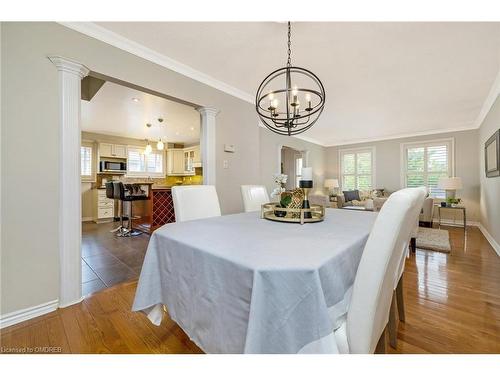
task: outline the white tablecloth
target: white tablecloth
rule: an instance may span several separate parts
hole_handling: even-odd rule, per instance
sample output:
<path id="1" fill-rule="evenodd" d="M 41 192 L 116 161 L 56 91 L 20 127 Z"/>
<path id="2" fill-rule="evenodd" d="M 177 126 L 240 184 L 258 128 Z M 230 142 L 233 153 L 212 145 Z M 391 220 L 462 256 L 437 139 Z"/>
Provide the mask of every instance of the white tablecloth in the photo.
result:
<path id="1" fill-rule="evenodd" d="M 146 312 L 155 324 L 160 324 L 160 306 L 165 305 L 170 315 L 199 347 L 207 353 L 296 353 L 322 343 L 335 328 L 337 319 L 346 312 L 352 285 L 365 243 L 376 217 L 375 213 L 333 209 L 327 209 L 324 222 L 304 225 L 274 222 L 262 219 L 259 212 L 230 215 L 207 219 L 168 224 L 155 231 L 151 237 L 137 288 L 133 310 Z"/>

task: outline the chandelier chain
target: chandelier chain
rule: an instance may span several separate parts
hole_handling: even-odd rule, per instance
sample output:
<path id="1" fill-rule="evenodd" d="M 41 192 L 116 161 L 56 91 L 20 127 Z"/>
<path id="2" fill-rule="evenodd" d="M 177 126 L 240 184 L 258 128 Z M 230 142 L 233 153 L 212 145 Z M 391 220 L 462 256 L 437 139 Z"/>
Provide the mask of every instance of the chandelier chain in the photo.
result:
<path id="1" fill-rule="evenodd" d="M 291 65 L 291 24 L 292 23 L 288 22 L 288 53 L 287 66 L 290 67 Z"/>

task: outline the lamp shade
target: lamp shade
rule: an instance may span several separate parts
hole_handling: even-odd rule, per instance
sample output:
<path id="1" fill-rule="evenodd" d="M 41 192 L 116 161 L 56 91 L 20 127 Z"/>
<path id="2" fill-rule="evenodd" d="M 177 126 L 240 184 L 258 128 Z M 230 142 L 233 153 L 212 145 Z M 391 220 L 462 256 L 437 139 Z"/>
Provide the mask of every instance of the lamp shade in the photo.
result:
<path id="1" fill-rule="evenodd" d="M 338 179 L 326 179 L 324 183 L 324 187 L 327 188 L 331 189 L 338 188 L 339 186 Z"/>
<path id="2" fill-rule="evenodd" d="M 455 190 L 462 189 L 462 181 L 460 177 L 441 177 L 438 182 L 438 188 L 446 190 Z"/>
<path id="3" fill-rule="evenodd" d="M 303 167 L 301 171 L 301 178 L 302 180 L 306 180 L 308 181 L 313 179 L 312 176 L 312 167 Z"/>

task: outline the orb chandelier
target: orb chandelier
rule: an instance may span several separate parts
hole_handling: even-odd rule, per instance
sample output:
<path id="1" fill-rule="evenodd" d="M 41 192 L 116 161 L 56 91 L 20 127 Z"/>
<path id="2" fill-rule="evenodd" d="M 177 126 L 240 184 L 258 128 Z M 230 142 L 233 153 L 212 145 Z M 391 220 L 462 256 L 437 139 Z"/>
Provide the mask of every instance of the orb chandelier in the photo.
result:
<path id="1" fill-rule="evenodd" d="M 263 124 L 272 131 L 278 134 L 291 136 L 302 133 L 312 127 L 322 113 L 325 102 L 325 92 L 323 84 L 315 74 L 308 70 L 300 67 L 292 66 L 291 59 L 291 25 L 288 21 L 288 58 L 286 66 L 270 73 L 261 83 L 256 94 L 256 110 Z"/>

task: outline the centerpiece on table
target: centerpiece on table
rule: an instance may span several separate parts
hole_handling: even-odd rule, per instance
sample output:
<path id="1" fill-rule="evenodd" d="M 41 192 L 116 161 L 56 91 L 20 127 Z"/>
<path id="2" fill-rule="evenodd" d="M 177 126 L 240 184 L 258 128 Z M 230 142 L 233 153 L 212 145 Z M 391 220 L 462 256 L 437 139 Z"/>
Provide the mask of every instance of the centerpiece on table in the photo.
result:
<path id="1" fill-rule="evenodd" d="M 278 202 L 263 204 L 261 212 L 261 217 L 271 220 L 297 223 L 314 222 L 322 221 L 324 217 L 324 207 L 315 205 L 310 205 L 307 198 L 308 192 L 312 187 L 312 168 L 305 168 L 302 170 L 303 178 L 300 182 L 300 187 L 290 191 L 286 191 L 285 185 L 289 176 L 282 174 L 277 174 L 273 175 L 276 186 L 270 195 L 274 198 L 279 198 Z M 304 181 L 304 177 L 310 178 Z"/>

